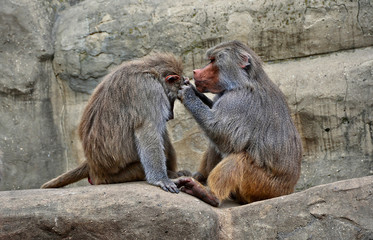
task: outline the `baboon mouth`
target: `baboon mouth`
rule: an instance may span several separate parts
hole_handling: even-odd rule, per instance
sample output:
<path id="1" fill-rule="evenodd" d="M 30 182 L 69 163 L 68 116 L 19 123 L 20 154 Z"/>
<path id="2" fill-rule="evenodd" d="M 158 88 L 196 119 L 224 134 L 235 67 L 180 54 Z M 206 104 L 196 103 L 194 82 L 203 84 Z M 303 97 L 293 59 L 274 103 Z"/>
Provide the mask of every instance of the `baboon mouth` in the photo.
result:
<path id="1" fill-rule="evenodd" d="M 194 77 L 195 84 L 205 84 L 209 82 L 210 81 L 212 80 L 208 79 L 202 80 L 196 79 Z"/>
<path id="2" fill-rule="evenodd" d="M 203 92 L 203 91 L 205 87 L 205 82 L 203 81 L 195 80 L 195 85 L 197 89 L 199 92 Z"/>

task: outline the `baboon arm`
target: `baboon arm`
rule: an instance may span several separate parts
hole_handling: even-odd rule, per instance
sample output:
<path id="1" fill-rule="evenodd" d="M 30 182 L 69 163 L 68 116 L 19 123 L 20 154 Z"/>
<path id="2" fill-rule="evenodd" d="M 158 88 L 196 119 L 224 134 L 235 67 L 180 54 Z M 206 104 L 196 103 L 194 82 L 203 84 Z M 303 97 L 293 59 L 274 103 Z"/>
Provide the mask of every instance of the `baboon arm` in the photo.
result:
<path id="1" fill-rule="evenodd" d="M 165 155 L 161 144 L 163 141 L 159 133 L 155 129 L 156 127 L 151 124 L 145 124 L 139 128 L 135 130 L 136 143 L 140 158 L 146 174 L 146 178 L 149 180 L 153 179 L 158 180 L 163 178 L 167 178 L 165 163 L 166 161 Z"/>
<path id="2" fill-rule="evenodd" d="M 164 145 L 163 143 L 166 160 L 166 166 L 167 170 L 174 172 L 176 172 L 177 168 L 177 160 L 176 153 L 175 149 L 174 149 L 170 139 L 169 138 L 168 133 L 166 130 L 163 137 Z"/>
<path id="3" fill-rule="evenodd" d="M 191 87 L 198 98 L 211 109 L 213 105 L 213 101 L 205 95 L 204 94 L 199 92 L 192 84 Z"/>
<path id="4" fill-rule="evenodd" d="M 147 122 L 140 127 L 135 130 L 136 145 L 140 158 L 146 177 L 147 182 L 153 185 L 160 186 L 163 190 L 168 191 L 175 193 L 178 193 L 179 191 L 175 184 L 168 178 L 167 174 L 166 163 L 166 159 L 163 147 L 163 141 L 161 133 L 163 131 L 155 124 Z"/>
<path id="5" fill-rule="evenodd" d="M 193 116 L 196 120 L 199 125 L 203 128 L 208 135 L 210 131 L 211 127 L 214 123 L 215 119 L 214 115 L 213 110 L 208 107 L 195 93 L 195 92 L 192 87 L 188 86 L 183 86 L 179 93 L 182 102 L 187 109 Z"/>

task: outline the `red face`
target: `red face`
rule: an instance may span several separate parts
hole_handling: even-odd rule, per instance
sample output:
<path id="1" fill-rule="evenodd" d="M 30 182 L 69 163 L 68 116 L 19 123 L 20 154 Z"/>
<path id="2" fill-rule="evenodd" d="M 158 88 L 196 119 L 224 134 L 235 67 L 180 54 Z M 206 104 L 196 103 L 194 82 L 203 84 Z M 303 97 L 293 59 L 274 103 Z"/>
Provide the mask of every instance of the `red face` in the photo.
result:
<path id="1" fill-rule="evenodd" d="M 218 93 L 222 92 L 223 90 L 219 83 L 219 71 L 218 67 L 214 65 L 214 59 L 211 59 L 211 61 L 207 66 L 202 69 L 197 69 L 193 71 L 194 75 L 195 84 L 198 91 L 201 92 L 209 92 L 217 94 Z"/>

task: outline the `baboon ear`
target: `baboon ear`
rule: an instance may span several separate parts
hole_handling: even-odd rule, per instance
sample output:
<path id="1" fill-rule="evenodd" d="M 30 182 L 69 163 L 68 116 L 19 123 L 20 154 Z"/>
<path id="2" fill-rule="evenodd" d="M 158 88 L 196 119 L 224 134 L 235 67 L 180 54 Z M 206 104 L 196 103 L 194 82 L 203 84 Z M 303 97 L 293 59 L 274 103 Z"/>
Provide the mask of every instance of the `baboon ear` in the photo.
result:
<path id="1" fill-rule="evenodd" d="M 176 75 L 168 75 L 168 77 L 167 75 L 165 79 L 166 83 L 167 83 L 171 84 L 176 82 L 180 80 L 180 76 Z"/>
<path id="2" fill-rule="evenodd" d="M 241 68 L 245 69 L 243 70 L 248 70 L 251 65 L 250 56 L 245 56 L 243 63 L 241 66 Z"/>

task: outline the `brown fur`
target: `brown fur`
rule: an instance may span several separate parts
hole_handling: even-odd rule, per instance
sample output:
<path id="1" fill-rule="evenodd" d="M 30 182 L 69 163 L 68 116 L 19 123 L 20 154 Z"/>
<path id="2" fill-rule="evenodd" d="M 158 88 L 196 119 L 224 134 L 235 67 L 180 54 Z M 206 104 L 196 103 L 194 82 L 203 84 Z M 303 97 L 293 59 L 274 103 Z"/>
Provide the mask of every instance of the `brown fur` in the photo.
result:
<path id="1" fill-rule="evenodd" d="M 209 138 L 211 143 L 203 158 L 199 170 L 194 176 L 195 180 L 183 178 L 174 181 L 182 190 L 199 198 L 214 206 L 218 206 L 221 201 L 230 197 L 241 203 L 248 203 L 292 193 L 299 177 L 302 152 L 300 137 L 294 125 L 284 96 L 278 87 L 271 81 L 263 70 L 260 58 L 248 47 L 237 41 L 233 41 L 221 44 L 207 51 L 207 56 L 211 61 L 205 68 L 194 70 L 194 77 L 197 90 L 193 86 L 183 86 L 179 93 L 179 97 Z M 212 103 L 208 103 L 196 90 L 217 93 Z M 195 181 L 207 182 L 208 188 L 203 187 Z"/>
<path id="2" fill-rule="evenodd" d="M 176 171 L 176 155 L 167 133 L 166 126 L 166 121 L 173 116 L 172 111 L 173 104 L 177 96 L 177 92 L 183 82 L 182 75 L 182 62 L 170 54 L 155 54 L 141 59 L 124 63 L 106 77 L 97 87 L 91 97 L 83 113 L 78 131 L 83 147 L 86 160 L 76 169 L 70 171 L 44 184 L 41 188 L 61 187 L 84 178 L 89 177 L 93 184 L 100 184 L 117 183 L 140 180 L 146 180 L 151 184 L 159 186 L 167 191 L 178 192 L 177 186 L 167 178 L 167 171 L 171 174 Z"/>

